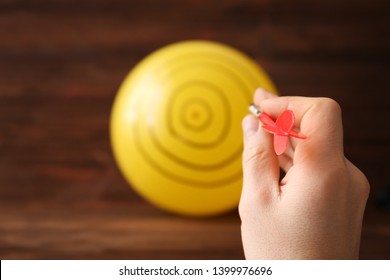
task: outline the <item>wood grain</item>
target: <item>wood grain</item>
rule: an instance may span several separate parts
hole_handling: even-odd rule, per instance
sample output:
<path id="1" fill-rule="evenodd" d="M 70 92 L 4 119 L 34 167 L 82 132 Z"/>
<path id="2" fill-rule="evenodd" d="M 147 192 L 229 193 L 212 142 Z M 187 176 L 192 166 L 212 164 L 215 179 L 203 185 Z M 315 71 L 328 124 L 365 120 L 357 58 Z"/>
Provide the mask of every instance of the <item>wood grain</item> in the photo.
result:
<path id="1" fill-rule="evenodd" d="M 346 155 L 370 178 L 371 192 L 362 234 L 361 257 L 367 259 L 390 259 L 390 215 L 377 207 L 375 197 L 382 185 L 390 182 L 390 138 L 389 113 L 390 103 L 388 78 L 390 39 L 388 32 L 390 21 L 387 1 L 330 1 L 288 0 L 270 1 L 184 1 L 66 0 L 2 0 L 0 6 L 0 259 L 243 259 L 240 235 L 240 222 L 236 212 L 209 219 L 187 219 L 166 214 L 149 205 L 130 189 L 120 174 L 112 157 L 108 133 L 108 124 L 112 102 L 120 83 L 131 68 L 150 52 L 169 43 L 190 39 L 207 39 L 229 44 L 247 53 L 266 69 L 283 95 L 328 96 L 338 101 L 343 109 Z"/>

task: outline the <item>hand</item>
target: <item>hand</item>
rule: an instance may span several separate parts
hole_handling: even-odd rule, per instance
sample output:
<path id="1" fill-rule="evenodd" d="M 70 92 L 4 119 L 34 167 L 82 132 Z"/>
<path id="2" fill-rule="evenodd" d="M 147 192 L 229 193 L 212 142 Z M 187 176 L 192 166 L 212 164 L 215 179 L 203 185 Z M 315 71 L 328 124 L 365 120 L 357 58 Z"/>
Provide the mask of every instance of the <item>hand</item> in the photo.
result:
<path id="1" fill-rule="evenodd" d="M 363 173 L 344 157 L 343 146 L 343 133 L 340 106 L 334 101 L 327 98 L 279 97 L 260 89 L 255 92 L 254 102 L 260 109 L 275 119 L 287 108 L 295 113 L 295 127 L 308 137 L 304 140 L 290 138 L 287 152 L 280 156 L 275 155 L 273 144 L 273 136 L 262 129 L 258 119 L 250 115 L 244 118 L 242 125 L 244 134 L 243 171 L 244 180 L 239 209 L 242 224 L 241 228 L 244 251 L 246 259 L 358 259 L 363 214 L 369 191 L 369 184 Z M 279 183 L 280 167 L 285 171 L 286 174 Z"/>

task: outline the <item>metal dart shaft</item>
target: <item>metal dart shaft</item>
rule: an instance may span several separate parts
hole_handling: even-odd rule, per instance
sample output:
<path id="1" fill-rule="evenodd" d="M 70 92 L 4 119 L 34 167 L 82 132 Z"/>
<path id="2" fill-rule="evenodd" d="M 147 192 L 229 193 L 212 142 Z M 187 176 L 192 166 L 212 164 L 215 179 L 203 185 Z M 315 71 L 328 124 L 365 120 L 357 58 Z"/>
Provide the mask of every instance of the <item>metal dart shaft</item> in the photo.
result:
<path id="1" fill-rule="evenodd" d="M 260 116 L 261 112 L 257 106 L 255 104 L 251 103 L 250 105 L 249 103 L 249 110 L 250 112 L 258 117 Z"/>

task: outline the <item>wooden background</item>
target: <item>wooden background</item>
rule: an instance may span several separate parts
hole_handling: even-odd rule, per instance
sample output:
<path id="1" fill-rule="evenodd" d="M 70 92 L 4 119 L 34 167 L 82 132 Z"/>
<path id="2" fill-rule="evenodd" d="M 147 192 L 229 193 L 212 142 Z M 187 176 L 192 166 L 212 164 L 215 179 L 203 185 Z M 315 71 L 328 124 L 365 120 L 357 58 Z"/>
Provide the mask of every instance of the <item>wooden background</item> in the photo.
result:
<path id="1" fill-rule="evenodd" d="M 371 190 L 362 234 L 361 259 L 390 259 L 390 214 L 376 206 L 375 197 L 383 185 L 390 183 L 389 68 L 389 11 L 386 0 L 374 1 L 337 0 L 223 1 L 193 1 L 59 0 L 0 0 L 0 259 L 243 259 L 240 235 L 240 222 L 236 212 L 209 219 L 186 219 L 165 213 L 149 205 L 130 189 L 118 171 L 111 152 L 108 131 L 109 113 L 118 87 L 130 69 L 147 54 L 169 43 L 189 39 L 208 39 L 230 44 L 251 56 L 266 69 L 283 95 L 328 96 L 338 101 L 343 109 L 346 155 L 370 178 Z"/>

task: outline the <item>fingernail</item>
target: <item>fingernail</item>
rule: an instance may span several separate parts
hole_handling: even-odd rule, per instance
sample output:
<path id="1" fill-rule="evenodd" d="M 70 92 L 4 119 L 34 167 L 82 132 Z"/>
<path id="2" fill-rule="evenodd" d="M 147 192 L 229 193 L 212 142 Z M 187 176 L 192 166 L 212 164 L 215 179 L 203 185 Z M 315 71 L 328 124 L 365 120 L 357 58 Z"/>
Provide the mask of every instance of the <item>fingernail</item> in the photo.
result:
<path id="1" fill-rule="evenodd" d="M 246 139 L 247 139 L 257 132 L 259 126 L 259 122 L 257 118 L 251 115 L 247 115 L 243 120 L 242 123 L 242 127 L 245 140 Z"/>
<path id="2" fill-rule="evenodd" d="M 262 94 L 267 91 L 263 88 L 261 87 L 260 87 L 255 90 L 255 94 Z"/>

